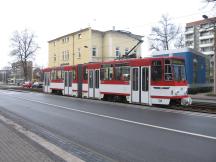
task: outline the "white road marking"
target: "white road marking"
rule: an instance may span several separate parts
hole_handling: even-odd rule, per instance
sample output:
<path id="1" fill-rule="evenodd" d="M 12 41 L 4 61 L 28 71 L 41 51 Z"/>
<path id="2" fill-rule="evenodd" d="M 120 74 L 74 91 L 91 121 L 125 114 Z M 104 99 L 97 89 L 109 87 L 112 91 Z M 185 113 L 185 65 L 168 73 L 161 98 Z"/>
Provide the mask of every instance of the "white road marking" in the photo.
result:
<path id="1" fill-rule="evenodd" d="M 155 128 L 168 131 L 173 132 L 184 134 L 190 135 L 193 136 L 205 138 L 210 139 L 216 140 L 216 137 L 212 136 L 210 136 L 202 134 L 194 133 L 186 131 L 179 130 L 165 127 L 155 125 L 144 123 L 134 121 L 120 118 L 118 118 L 106 115 L 99 114 L 86 111 L 80 110 L 75 109 L 63 106 L 47 103 L 35 100 L 26 99 L 21 97 L 17 97 L 17 98 L 28 101 L 33 102 L 39 103 L 45 105 L 46 105 L 63 109 L 70 110 L 68 111 L 73 111 L 85 114 L 92 115 L 109 119 L 111 119 L 123 122 L 139 125 L 148 127 Z"/>

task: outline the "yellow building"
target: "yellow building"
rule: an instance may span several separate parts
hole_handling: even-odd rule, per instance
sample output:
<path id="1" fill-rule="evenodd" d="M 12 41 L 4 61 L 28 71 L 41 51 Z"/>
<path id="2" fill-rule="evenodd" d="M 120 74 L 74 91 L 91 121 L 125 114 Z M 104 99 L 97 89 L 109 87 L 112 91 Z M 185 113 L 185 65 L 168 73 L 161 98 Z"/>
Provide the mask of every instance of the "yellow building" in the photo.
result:
<path id="1" fill-rule="evenodd" d="M 129 32 L 117 30 L 111 30 L 103 32 L 102 31 L 94 30 L 90 28 L 86 28 L 76 32 L 65 35 L 55 39 L 49 41 L 49 54 L 48 65 L 49 67 L 69 65 L 73 65 L 91 62 L 95 62 L 111 60 L 116 59 L 124 55 L 129 51 L 141 40 L 142 36 L 133 34 Z M 137 58 L 141 56 L 141 49 L 140 45 L 131 52 L 135 53 Z"/>

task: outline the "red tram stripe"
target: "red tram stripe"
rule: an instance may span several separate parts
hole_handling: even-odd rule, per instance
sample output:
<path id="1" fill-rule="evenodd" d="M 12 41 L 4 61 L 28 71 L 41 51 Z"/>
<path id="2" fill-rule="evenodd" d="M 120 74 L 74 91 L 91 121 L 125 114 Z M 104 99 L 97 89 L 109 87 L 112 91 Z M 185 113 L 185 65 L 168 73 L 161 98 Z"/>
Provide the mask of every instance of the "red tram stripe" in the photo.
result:
<path id="1" fill-rule="evenodd" d="M 65 81 L 62 79 L 59 79 L 55 80 L 51 80 L 51 83 L 63 83 Z"/>
<path id="2" fill-rule="evenodd" d="M 151 96 L 151 98 L 165 99 L 179 99 L 186 98 L 190 97 L 187 95 L 183 95 L 185 96 Z"/>
<path id="3" fill-rule="evenodd" d="M 99 92 L 102 94 L 106 94 L 111 95 L 115 94 L 113 95 L 126 96 L 130 96 L 130 94 L 126 93 L 122 93 L 108 92 Z"/>
<path id="4" fill-rule="evenodd" d="M 63 90 L 65 89 L 59 88 L 51 88 L 49 89 L 56 90 Z"/>
<path id="5" fill-rule="evenodd" d="M 127 81 L 111 80 L 105 80 L 101 81 L 101 84 L 116 84 L 129 85 L 129 82 Z"/>

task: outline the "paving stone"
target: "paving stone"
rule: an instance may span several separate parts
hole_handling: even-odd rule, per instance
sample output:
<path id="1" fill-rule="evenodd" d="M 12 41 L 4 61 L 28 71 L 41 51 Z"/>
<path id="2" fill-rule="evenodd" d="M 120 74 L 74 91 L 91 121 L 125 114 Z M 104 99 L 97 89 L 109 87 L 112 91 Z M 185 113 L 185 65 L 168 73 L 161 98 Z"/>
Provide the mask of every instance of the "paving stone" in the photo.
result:
<path id="1" fill-rule="evenodd" d="M 0 122 L 0 162 L 53 162 L 56 160 L 51 159 L 47 154 L 39 150 L 39 149 L 40 148 L 35 146 L 26 139 L 19 136 L 15 130 L 9 129 L 7 126 Z"/>

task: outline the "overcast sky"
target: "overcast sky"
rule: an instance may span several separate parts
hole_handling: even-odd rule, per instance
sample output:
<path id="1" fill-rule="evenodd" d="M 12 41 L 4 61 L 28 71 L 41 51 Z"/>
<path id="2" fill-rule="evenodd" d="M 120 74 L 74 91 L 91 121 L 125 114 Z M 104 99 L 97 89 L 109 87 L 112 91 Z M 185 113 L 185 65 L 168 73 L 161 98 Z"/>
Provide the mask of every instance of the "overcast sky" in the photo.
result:
<path id="1" fill-rule="evenodd" d="M 150 32 L 152 26 L 157 24 L 162 14 L 169 14 L 175 23 L 184 26 L 186 22 L 194 21 L 202 19 L 202 15 L 206 13 L 209 17 L 213 16 L 210 10 L 211 6 L 205 8 L 206 4 L 201 0 L 157 0 L 100 0 L 6 0 L 0 2 L 0 19 L 1 23 L 0 32 L 0 68 L 4 67 L 14 60 L 8 56 L 11 50 L 10 43 L 11 45 L 10 39 L 14 31 L 20 31 L 27 29 L 36 34 L 37 36 L 36 40 L 41 48 L 40 49 L 35 59 L 35 63 L 46 68 L 48 61 L 48 41 L 55 38 L 90 26 L 94 29 L 101 30 L 110 30 L 114 25 L 117 30 L 127 30 L 137 34 L 142 35 L 147 37 Z M 148 48 L 147 39 L 143 44 L 143 51 L 142 56 L 148 55 Z"/>

